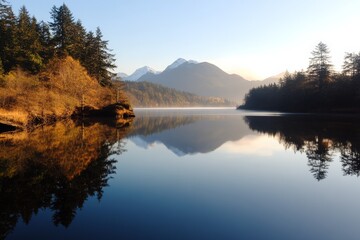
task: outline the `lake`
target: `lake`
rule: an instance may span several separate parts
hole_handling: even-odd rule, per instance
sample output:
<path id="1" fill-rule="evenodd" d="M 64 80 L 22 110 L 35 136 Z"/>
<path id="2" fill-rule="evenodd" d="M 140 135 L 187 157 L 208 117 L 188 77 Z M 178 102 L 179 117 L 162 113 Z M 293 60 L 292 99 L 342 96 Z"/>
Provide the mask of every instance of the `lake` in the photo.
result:
<path id="1" fill-rule="evenodd" d="M 108 122 L 77 122 L 67 121 L 25 132 L 0 134 L 0 168 L 0 238 L 13 239 L 357 239 L 360 220 L 360 138 L 359 117 L 251 112 L 217 108 L 211 109 L 137 109 L 135 118 L 131 124 Z"/>

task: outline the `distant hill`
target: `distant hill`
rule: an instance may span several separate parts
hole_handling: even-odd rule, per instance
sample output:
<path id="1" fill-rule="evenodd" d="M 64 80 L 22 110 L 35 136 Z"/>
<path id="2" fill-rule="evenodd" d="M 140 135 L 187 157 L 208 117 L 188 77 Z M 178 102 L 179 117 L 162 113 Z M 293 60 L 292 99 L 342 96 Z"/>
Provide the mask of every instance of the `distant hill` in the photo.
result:
<path id="1" fill-rule="evenodd" d="M 142 82 L 124 81 L 124 89 L 129 99 L 133 106 L 138 107 L 185 107 L 208 106 L 235 106 L 237 103 L 218 97 L 210 97 L 198 96 L 194 94 L 165 87 L 158 84 L 151 83 L 147 82 Z"/>
<path id="2" fill-rule="evenodd" d="M 286 72 L 281 72 L 283 73 L 280 73 L 276 75 L 269 77 L 261 81 L 262 84 L 264 85 L 273 84 L 271 83 L 276 83 L 280 80 L 279 79 L 284 77 L 285 73 Z"/>
<path id="3" fill-rule="evenodd" d="M 116 77 L 119 78 L 123 79 L 129 76 L 125 73 L 120 72 L 116 74 Z"/>
<path id="4" fill-rule="evenodd" d="M 234 74 L 228 74 L 215 65 L 206 62 L 198 63 L 194 61 L 187 61 L 183 59 L 179 59 L 165 69 L 162 73 L 156 74 L 149 72 L 140 77 L 137 81 L 145 81 L 163 85 L 164 86 L 178 90 L 192 93 L 201 96 L 216 96 L 238 102 L 239 104 L 243 100 L 245 95 L 251 88 L 259 86 L 263 84 L 268 84 L 274 82 L 276 79 L 269 79 L 265 82 L 259 81 L 249 81 L 238 75 Z"/>

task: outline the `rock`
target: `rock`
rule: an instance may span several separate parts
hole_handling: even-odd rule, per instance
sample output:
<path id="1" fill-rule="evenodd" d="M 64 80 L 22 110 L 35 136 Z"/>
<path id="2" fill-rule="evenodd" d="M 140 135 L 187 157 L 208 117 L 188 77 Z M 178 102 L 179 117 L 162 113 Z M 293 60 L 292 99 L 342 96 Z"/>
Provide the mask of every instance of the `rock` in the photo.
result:
<path id="1" fill-rule="evenodd" d="M 119 103 L 115 103 L 117 104 L 112 104 L 104 107 L 100 109 L 96 109 L 92 107 L 88 106 L 81 108 L 80 107 L 76 109 L 73 115 L 75 117 L 109 117 L 119 119 L 126 119 L 135 117 L 133 110 L 129 104 Z"/>

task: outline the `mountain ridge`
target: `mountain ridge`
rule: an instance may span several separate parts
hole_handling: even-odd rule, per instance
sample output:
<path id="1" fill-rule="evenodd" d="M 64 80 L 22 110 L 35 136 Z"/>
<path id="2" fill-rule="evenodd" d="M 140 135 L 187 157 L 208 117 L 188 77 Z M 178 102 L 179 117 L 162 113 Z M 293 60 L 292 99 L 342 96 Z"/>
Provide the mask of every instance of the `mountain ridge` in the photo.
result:
<path id="1" fill-rule="evenodd" d="M 215 65 L 207 62 L 203 62 L 195 64 L 193 63 L 185 62 L 177 67 L 163 72 L 157 75 L 149 73 L 144 75 L 137 80 L 140 81 L 146 81 L 162 85 L 171 88 L 182 91 L 190 92 L 191 93 L 202 96 L 216 96 L 233 100 L 239 100 L 239 97 L 244 96 L 247 91 L 254 85 L 251 82 L 236 74 L 229 74 L 224 71 Z"/>
<path id="2" fill-rule="evenodd" d="M 135 70 L 132 74 L 128 76 L 123 78 L 123 80 L 130 81 L 136 81 L 144 75 L 148 73 L 157 74 L 161 73 L 161 72 L 154 69 L 148 66 L 144 66 L 144 67 L 139 68 Z"/>
<path id="3" fill-rule="evenodd" d="M 154 71 L 143 71 L 143 74 L 134 81 L 141 82 L 149 82 L 161 85 L 170 88 L 195 94 L 196 95 L 210 97 L 215 97 L 213 96 L 224 98 L 236 102 L 241 103 L 250 89 L 262 85 L 266 85 L 277 82 L 279 78 L 283 76 L 283 73 L 269 77 L 261 81 L 250 81 L 237 74 L 229 74 L 214 64 L 207 62 L 197 62 L 193 60 L 186 60 L 183 58 L 179 58 L 166 67 L 164 71 L 160 72 Z M 147 70 L 150 67 L 146 67 Z"/>

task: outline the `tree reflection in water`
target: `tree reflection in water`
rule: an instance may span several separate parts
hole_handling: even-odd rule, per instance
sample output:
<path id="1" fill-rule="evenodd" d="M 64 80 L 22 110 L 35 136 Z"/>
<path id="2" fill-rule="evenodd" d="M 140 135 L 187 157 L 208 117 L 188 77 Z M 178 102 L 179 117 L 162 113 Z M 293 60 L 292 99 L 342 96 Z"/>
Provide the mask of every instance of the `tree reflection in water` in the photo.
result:
<path id="1" fill-rule="evenodd" d="M 98 123 L 90 124 L 76 124 L 70 120 L 50 126 L 45 126 L 30 132 L 23 132 L 8 134 L 2 134 L 0 140 L 0 239 L 5 238 L 15 227 L 20 217 L 28 225 L 33 214 L 37 214 L 39 210 L 47 208 L 53 210 L 53 221 L 55 225 L 69 226 L 74 218 L 78 209 L 82 207 L 85 201 L 91 196 L 95 196 L 100 200 L 103 194 L 103 188 L 107 186 L 109 178 L 115 173 L 115 160 L 109 157 L 114 154 L 121 154 L 124 150 L 124 144 L 121 139 L 126 135 L 127 127 L 117 127 L 113 124 Z"/>
<path id="2" fill-rule="evenodd" d="M 287 148 L 292 148 L 296 151 L 304 152 L 308 159 L 308 164 L 315 179 L 319 181 L 326 178 L 328 169 L 330 164 L 333 160 L 335 153 L 340 153 L 340 160 L 342 164 L 342 168 L 344 175 L 360 175 L 360 130 L 358 126 L 359 117 L 349 116 L 329 116 L 299 115 L 286 115 L 282 116 L 246 116 L 244 119 L 251 129 L 261 133 L 265 133 L 272 136 L 276 136 L 283 145 Z"/>

